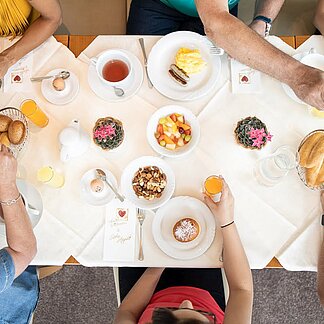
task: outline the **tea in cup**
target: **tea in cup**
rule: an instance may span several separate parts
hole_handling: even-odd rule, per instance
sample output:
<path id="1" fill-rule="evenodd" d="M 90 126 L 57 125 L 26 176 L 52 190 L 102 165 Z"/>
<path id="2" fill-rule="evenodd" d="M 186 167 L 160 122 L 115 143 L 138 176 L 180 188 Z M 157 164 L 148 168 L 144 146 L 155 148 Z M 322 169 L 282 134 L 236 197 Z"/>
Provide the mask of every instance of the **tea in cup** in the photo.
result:
<path id="1" fill-rule="evenodd" d="M 96 71 L 99 78 L 104 84 L 114 87 L 126 88 L 130 85 L 131 81 L 132 71 L 132 67 L 128 56 L 125 52 L 115 49 L 117 50 L 109 50 L 103 53 L 97 58 L 92 58 L 91 61 L 96 67 Z"/>

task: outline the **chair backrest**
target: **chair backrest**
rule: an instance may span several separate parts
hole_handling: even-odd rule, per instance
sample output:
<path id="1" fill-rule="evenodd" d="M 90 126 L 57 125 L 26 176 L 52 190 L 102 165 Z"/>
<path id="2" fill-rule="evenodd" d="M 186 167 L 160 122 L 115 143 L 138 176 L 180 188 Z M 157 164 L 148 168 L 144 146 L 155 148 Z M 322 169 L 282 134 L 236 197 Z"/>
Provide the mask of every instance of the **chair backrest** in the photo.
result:
<path id="1" fill-rule="evenodd" d="M 60 0 L 63 12 L 63 23 L 56 33 L 57 34 L 68 34 L 89 35 L 112 34 L 125 34 L 126 28 L 128 1 L 126 0 L 98 0 L 94 1 L 84 0 Z"/>

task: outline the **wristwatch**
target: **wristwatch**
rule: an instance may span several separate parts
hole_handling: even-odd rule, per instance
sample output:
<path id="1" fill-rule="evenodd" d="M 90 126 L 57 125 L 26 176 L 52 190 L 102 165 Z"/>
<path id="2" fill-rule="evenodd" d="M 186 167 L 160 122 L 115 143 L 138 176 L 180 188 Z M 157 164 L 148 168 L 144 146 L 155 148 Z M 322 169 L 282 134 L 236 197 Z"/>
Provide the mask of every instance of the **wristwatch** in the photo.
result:
<path id="1" fill-rule="evenodd" d="M 321 225 L 324 226 L 324 215 L 323 213 L 321 221 Z"/>
<path id="2" fill-rule="evenodd" d="M 253 21 L 258 20 L 265 22 L 266 27 L 265 28 L 265 37 L 269 36 L 270 31 L 271 29 L 272 23 L 272 19 L 261 15 L 257 15 L 259 16 L 254 17 Z"/>

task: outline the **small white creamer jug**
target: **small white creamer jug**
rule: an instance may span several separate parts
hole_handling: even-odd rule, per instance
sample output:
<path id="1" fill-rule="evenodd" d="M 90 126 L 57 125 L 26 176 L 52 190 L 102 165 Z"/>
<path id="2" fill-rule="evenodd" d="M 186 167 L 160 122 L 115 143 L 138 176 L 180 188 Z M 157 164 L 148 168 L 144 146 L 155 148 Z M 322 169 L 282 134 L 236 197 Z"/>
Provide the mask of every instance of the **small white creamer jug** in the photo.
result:
<path id="1" fill-rule="evenodd" d="M 90 145 L 90 138 L 88 134 L 84 131 L 82 129 L 78 120 L 74 119 L 69 125 L 69 126 L 65 128 L 61 131 L 59 135 L 59 139 L 61 146 L 60 158 L 62 162 L 66 162 L 73 158 L 77 157 L 85 153 L 88 149 Z"/>

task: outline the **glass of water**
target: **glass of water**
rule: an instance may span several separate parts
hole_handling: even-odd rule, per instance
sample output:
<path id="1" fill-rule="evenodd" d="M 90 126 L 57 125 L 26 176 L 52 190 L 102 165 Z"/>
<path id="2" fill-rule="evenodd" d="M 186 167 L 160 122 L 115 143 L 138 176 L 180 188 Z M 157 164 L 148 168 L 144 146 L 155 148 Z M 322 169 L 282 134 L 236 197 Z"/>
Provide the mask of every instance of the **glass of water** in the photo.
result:
<path id="1" fill-rule="evenodd" d="M 288 174 L 290 170 L 294 169 L 297 165 L 299 161 L 299 156 L 294 149 L 286 145 L 279 147 L 273 154 L 265 158 L 263 158 L 257 161 L 254 172 L 257 180 L 260 184 L 268 186 L 273 186 L 277 184 Z"/>

